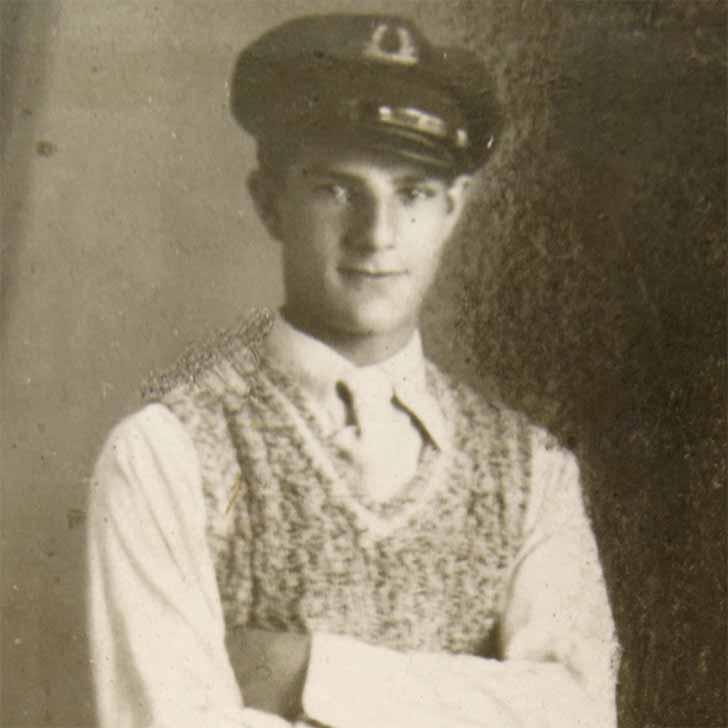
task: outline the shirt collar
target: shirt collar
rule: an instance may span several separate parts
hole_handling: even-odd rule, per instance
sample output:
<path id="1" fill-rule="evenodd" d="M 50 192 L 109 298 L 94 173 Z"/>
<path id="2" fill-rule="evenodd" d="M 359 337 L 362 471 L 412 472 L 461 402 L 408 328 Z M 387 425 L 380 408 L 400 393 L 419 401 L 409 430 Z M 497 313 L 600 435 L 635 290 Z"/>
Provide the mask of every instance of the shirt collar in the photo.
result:
<path id="1" fill-rule="evenodd" d="M 353 363 L 319 340 L 293 327 L 278 313 L 266 342 L 267 358 L 273 366 L 283 371 L 320 405 L 325 407 L 335 395 L 336 383 L 357 367 Z M 445 423 L 439 405 L 427 388 L 425 361 L 420 334 L 416 331 L 406 345 L 389 359 L 372 366 L 387 376 L 393 387 L 397 399 L 418 420 L 436 446 L 441 448 L 445 440 Z M 370 367 L 358 367 L 365 370 Z"/>

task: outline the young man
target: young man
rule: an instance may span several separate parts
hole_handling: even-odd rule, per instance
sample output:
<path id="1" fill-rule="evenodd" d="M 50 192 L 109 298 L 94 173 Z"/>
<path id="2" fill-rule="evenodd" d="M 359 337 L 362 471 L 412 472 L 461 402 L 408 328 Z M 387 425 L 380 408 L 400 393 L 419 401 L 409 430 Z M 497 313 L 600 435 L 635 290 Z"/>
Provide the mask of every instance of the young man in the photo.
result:
<path id="1" fill-rule="evenodd" d="M 581 504 L 578 470 L 573 457 L 521 416 L 485 401 L 423 358 L 418 330 L 419 310 L 465 203 L 470 175 L 485 162 L 494 138 L 495 108 L 480 61 L 464 51 L 435 49 L 410 22 L 395 17 L 319 16 L 295 20 L 269 32 L 240 55 L 232 85 L 232 113 L 258 141 L 260 166 L 249 178 L 251 195 L 270 235 L 282 244 L 286 302 L 279 315 L 258 314 L 239 330 L 185 362 L 152 392 L 153 402 L 114 430 L 97 464 L 90 516 L 91 631 L 99 710 L 103 726 L 329 726 L 333 728 L 481 727 L 486 728 L 605 728 L 615 725 L 612 623 L 592 533 Z"/>

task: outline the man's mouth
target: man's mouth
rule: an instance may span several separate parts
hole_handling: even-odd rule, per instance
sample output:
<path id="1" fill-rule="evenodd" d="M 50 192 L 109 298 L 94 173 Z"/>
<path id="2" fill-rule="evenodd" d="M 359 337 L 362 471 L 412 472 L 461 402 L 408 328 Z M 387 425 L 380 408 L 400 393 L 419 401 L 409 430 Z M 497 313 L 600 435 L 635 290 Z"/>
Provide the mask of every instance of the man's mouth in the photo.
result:
<path id="1" fill-rule="evenodd" d="M 341 266 L 338 271 L 347 276 L 373 278 L 390 278 L 405 275 L 406 271 L 395 268 L 384 268 L 368 266 Z"/>

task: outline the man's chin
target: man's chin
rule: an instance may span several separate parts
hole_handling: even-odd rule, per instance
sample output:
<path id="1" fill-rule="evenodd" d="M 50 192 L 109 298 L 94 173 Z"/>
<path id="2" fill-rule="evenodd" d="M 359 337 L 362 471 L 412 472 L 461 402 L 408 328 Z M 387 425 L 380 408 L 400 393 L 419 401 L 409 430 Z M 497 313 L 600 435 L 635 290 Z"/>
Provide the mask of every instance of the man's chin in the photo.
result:
<path id="1" fill-rule="evenodd" d="M 392 317 L 391 310 L 378 312 L 374 311 L 364 313 L 360 312 L 353 316 L 348 317 L 346 321 L 341 321 L 340 330 L 353 337 L 363 337 L 361 338 L 394 336 L 405 329 L 411 328 L 405 321 Z"/>

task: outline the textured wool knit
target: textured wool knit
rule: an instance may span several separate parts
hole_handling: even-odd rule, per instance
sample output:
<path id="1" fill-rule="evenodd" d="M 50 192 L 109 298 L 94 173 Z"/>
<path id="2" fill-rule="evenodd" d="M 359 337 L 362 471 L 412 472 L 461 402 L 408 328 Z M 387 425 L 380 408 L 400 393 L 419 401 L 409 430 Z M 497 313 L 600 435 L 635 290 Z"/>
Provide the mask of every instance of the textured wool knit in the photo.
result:
<path id="1" fill-rule="evenodd" d="M 450 428 L 447 448 L 425 448 L 415 477 L 385 502 L 369 499 L 337 452 L 326 442 L 296 383 L 274 368 L 260 352 L 270 321 L 263 316 L 181 368 L 176 377 L 155 387 L 150 397 L 166 405 L 185 426 L 198 452 L 207 510 L 207 532 L 227 626 L 336 633 L 399 649 L 493 655 L 494 634 L 508 571 L 523 540 L 524 509 L 529 494 L 531 451 L 536 442 L 542 447 L 545 435 L 517 414 L 487 402 L 428 363 L 426 381 Z"/>

